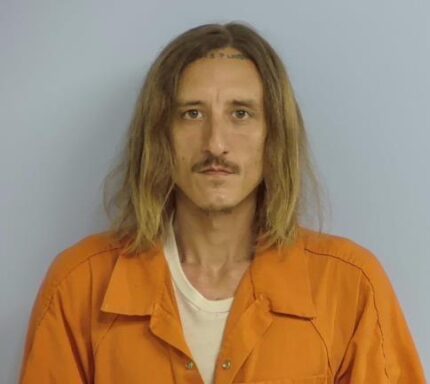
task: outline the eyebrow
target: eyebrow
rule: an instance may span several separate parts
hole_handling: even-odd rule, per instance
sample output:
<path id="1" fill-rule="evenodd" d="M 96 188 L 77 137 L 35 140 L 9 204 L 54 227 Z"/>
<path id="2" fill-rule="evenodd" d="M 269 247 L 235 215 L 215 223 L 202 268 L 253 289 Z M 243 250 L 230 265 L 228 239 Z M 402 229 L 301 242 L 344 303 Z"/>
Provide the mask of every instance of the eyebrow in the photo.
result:
<path id="1" fill-rule="evenodd" d="M 234 99 L 230 101 L 227 103 L 233 106 L 241 106 L 246 107 L 257 110 L 261 109 L 259 104 L 256 100 L 252 99 Z M 201 106 L 207 104 L 201 100 L 177 100 L 175 103 L 175 107 L 178 108 L 186 107 L 191 106 Z"/>

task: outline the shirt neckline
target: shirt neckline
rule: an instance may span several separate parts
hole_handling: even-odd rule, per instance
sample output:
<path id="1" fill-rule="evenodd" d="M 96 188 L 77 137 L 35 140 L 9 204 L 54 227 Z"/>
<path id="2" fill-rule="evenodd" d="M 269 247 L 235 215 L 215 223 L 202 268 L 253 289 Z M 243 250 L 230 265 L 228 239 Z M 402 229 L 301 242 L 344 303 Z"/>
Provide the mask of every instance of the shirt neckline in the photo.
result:
<path id="1" fill-rule="evenodd" d="M 173 225 L 174 211 L 170 218 L 166 239 L 163 248 L 165 257 L 172 275 L 173 281 L 184 297 L 200 310 L 208 312 L 229 312 L 233 301 L 234 297 L 230 297 L 222 300 L 211 300 L 202 295 L 191 283 L 186 276 L 181 265 Z"/>

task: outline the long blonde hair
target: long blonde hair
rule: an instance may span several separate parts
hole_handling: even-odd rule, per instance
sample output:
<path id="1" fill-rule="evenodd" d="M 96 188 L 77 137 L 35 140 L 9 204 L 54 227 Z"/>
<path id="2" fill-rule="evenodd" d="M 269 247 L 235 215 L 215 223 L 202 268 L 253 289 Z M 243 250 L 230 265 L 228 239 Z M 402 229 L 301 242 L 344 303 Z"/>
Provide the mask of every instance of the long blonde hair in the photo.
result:
<path id="1" fill-rule="evenodd" d="M 127 242 L 127 252 L 132 253 L 148 250 L 164 237 L 170 216 L 175 208 L 173 174 L 174 165 L 173 150 L 169 137 L 169 130 L 179 78 L 184 68 L 190 63 L 215 49 L 230 47 L 237 49 L 253 61 L 262 77 L 264 93 L 264 106 L 268 132 L 265 145 L 263 172 L 263 181 L 258 188 L 254 228 L 256 232 L 255 249 L 263 250 L 273 246 L 281 247 L 292 243 L 296 238 L 301 212 L 305 210 L 304 181 L 306 176 L 316 194 L 319 222 L 321 226 L 321 204 L 318 181 L 312 165 L 303 119 L 285 68 L 280 58 L 266 40 L 250 26 L 238 21 L 225 24 L 206 24 L 191 29 L 179 35 L 164 48 L 149 69 L 139 96 L 119 164 L 106 176 L 104 186 L 104 206 L 111 223 L 111 230 L 119 240 Z M 113 181 L 119 179 L 119 185 Z"/>

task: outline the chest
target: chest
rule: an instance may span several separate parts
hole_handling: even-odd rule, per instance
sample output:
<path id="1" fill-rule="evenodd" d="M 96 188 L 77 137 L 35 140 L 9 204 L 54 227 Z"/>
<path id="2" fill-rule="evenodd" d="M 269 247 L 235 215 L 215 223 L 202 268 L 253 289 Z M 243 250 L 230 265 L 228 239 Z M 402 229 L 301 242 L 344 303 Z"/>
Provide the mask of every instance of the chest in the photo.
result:
<path id="1" fill-rule="evenodd" d="M 214 365 L 215 384 L 276 383 L 324 384 L 331 382 L 327 375 L 328 363 L 325 347 L 318 332 L 310 321 L 291 317 L 272 314 L 260 303 L 254 302 L 238 319 L 235 325 L 225 338 Z M 178 320 L 174 320 L 169 312 L 159 307 L 152 317 L 143 319 L 136 317 L 118 318 L 105 336 L 97 351 L 95 367 L 104 367 L 96 370 L 96 383 L 112 384 L 120 382 L 131 383 L 153 382 L 154 378 L 158 378 L 160 383 L 190 383 L 203 384 L 199 369 L 192 355 L 187 352 L 182 336 L 182 330 Z"/>

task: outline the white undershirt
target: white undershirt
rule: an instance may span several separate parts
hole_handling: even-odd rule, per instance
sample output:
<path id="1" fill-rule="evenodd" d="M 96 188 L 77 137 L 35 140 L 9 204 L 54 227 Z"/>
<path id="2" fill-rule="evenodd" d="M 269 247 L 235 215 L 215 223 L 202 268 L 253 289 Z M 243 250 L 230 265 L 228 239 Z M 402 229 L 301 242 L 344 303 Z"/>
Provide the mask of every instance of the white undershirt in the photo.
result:
<path id="1" fill-rule="evenodd" d="M 172 216 L 166 240 L 164 244 L 164 252 L 173 280 L 173 285 L 182 323 L 185 338 L 193 357 L 195 363 L 202 377 L 205 384 L 209 384 L 213 383 L 213 376 L 215 368 L 216 359 L 221 345 L 223 333 L 226 321 L 233 301 L 233 297 L 221 300 L 209 300 L 202 295 L 199 291 L 194 288 L 187 278 L 182 268 L 179 257 L 173 226 L 173 214 Z"/>

